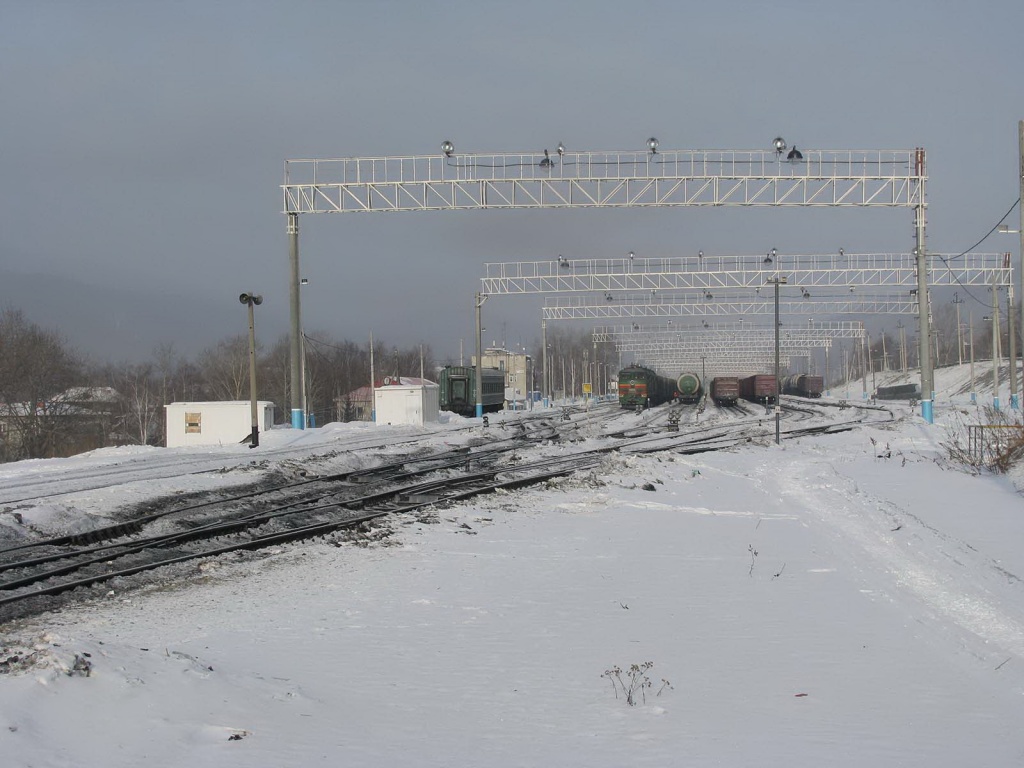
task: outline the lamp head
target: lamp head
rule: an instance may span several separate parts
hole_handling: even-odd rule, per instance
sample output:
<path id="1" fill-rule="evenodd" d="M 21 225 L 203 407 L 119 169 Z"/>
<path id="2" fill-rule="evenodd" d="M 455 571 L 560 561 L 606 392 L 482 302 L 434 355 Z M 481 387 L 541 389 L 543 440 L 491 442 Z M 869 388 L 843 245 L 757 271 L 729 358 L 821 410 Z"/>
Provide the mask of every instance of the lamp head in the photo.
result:
<path id="1" fill-rule="evenodd" d="M 773 147 L 777 154 L 781 154 L 783 152 L 787 149 L 787 144 L 785 140 L 780 135 L 774 139 L 772 143 Z"/>
<path id="2" fill-rule="evenodd" d="M 659 144 L 658 140 L 654 137 L 650 137 L 647 141 L 647 146 L 651 154 L 656 154 Z"/>
<path id="3" fill-rule="evenodd" d="M 451 157 L 454 150 L 454 144 L 450 141 L 444 140 L 441 145 L 442 150 L 446 157 Z"/>

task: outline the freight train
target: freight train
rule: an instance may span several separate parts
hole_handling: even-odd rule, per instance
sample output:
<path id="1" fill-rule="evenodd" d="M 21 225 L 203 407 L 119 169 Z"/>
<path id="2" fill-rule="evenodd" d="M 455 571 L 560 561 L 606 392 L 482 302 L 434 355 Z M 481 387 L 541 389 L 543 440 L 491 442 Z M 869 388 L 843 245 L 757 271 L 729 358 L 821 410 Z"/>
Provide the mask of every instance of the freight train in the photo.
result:
<path id="1" fill-rule="evenodd" d="M 764 404 L 774 404 L 776 397 L 776 376 L 769 374 L 756 374 L 739 379 L 740 396 L 749 401 Z"/>
<path id="2" fill-rule="evenodd" d="M 676 387 L 680 402 L 690 404 L 699 402 L 703 395 L 703 383 L 701 379 L 696 373 L 684 372 L 676 379 Z"/>
<path id="3" fill-rule="evenodd" d="M 784 394 L 810 398 L 817 398 L 821 397 L 823 390 L 823 377 L 816 375 L 800 374 L 786 377 L 782 381 L 782 393 Z"/>
<path id="4" fill-rule="evenodd" d="M 732 406 L 736 404 L 740 394 L 739 381 L 738 377 L 722 376 L 718 376 L 713 379 L 711 385 L 710 395 L 712 399 L 717 405 L 728 406 Z"/>
<path id="5" fill-rule="evenodd" d="M 473 418 L 476 414 L 476 371 L 474 366 L 447 366 L 440 370 L 438 375 L 440 410 L 448 411 Z M 499 368 L 481 368 L 482 411 L 486 412 L 500 411 L 504 407 L 505 389 L 505 375 Z"/>
<path id="6" fill-rule="evenodd" d="M 632 409 L 652 407 L 660 405 L 670 401 L 677 397 L 676 382 L 642 366 L 635 365 L 620 370 L 618 376 L 619 403 L 622 408 Z"/>

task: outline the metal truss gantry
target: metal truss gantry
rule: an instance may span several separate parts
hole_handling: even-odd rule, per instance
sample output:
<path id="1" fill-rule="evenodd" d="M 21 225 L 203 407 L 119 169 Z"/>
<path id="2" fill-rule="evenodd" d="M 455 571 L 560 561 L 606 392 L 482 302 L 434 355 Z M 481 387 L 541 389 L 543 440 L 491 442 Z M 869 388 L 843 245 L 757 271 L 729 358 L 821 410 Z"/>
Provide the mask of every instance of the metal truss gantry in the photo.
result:
<path id="1" fill-rule="evenodd" d="M 389 157 L 286 160 L 282 192 L 290 250 L 291 392 L 293 426 L 304 427 L 306 418 L 301 405 L 299 259 L 299 215 L 311 213 L 356 213 L 443 210 L 650 207 L 893 207 L 914 209 L 917 260 L 920 268 L 922 392 L 931 392 L 931 381 L 925 256 L 926 158 L 925 150 L 805 150 L 784 155 L 787 143 L 779 136 L 770 150 L 660 150 L 656 138 L 648 139 L 646 150 L 604 151 L 567 151 L 560 143 L 555 149 L 514 153 L 461 153 L 447 140 L 440 155 Z M 929 399 L 924 415 L 931 422 Z M 640 284 L 640 289 L 663 286 Z"/>
<path id="2" fill-rule="evenodd" d="M 423 156 L 286 160 L 282 209 L 286 214 L 520 208 L 691 206 L 792 207 L 914 207 L 924 205 L 924 150 L 806 150 L 799 162 L 789 162 L 774 150 L 656 150 L 649 150 L 536 152 L 516 153 L 455 153 Z"/>
<path id="3" fill-rule="evenodd" d="M 815 289 L 916 288 L 918 283 L 917 258 L 916 254 L 891 253 L 885 254 L 803 255 L 750 256 L 688 257 L 657 259 L 586 259 L 532 262 L 486 263 L 480 291 L 488 295 L 508 295 L 587 292 L 599 292 L 614 302 L 617 293 L 655 292 L 666 291 L 700 291 L 703 298 L 710 302 L 718 291 L 763 288 L 780 275 L 787 278 L 789 286 L 813 295 Z M 1010 285 L 1012 271 L 1004 254 L 986 253 L 959 257 L 932 255 L 927 286 Z"/>
<path id="4" fill-rule="evenodd" d="M 598 326 L 592 330 L 593 343 L 637 344 L 666 345 L 676 344 L 686 347 L 698 348 L 702 345 L 716 349 L 749 346 L 759 348 L 767 341 L 774 339 L 775 330 L 771 327 L 740 322 L 724 324 L 704 324 L 697 326 L 676 326 L 671 324 L 658 326 Z M 833 339 L 862 339 L 866 334 L 863 323 L 854 321 L 839 321 L 835 322 L 811 322 L 806 326 L 790 326 L 781 332 L 781 338 L 798 340 L 809 346 L 831 346 Z"/>
<path id="5" fill-rule="evenodd" d="M 591 294 L 548 297 L 542 310 L 543 320 L 561 321 L 585 319 L 656 318 L 677 317 L 736 316 L 771 314 L 775 308 L 768 293 L 755 289 L 754 296 L 742 295 L 738 292 L 716 293 L 710 302 L 701 293 L 659 294 L 653 297 L 649 294 L 626 294 L 620 298 Z M 780 302 L 780 310 L 786 315 L 839 315 L 916 314 L 918 309 L 916 298 L 905 293 L 901 295 L 874 294 L 863 296 L 850 291 L 837 295 L 824 295 L 816 291 L 814 296 L 786 298 Z"/>

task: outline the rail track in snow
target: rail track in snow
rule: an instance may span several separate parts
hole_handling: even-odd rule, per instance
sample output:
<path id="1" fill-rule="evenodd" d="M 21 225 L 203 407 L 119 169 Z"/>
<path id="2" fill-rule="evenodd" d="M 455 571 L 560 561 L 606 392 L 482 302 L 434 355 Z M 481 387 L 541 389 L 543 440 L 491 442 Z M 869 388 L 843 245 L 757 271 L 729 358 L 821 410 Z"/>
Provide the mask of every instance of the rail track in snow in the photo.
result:
<path id="1" fill-rule="evenodd" d="M 442 507 L 501 490 L 514 490 L 599 466 L 607 454 L 663 452 L 696 453 L 723 449 L 767 438 L 764 415 L 735 411 L 699 422 L 698 406 L 674 406 L 645 412 L 637 424 L 621 426 L 623 412 L 608 407 L 573 413 L 568 417 L 502 421 L 483 430 L 491 437 L 484 444 L 408 454 L 379 464 L 240 492 L 211 494 L 210 498 L 176 506 L 160 499 L 134 510 L 122 521 L 85 532 L 23 543 L 0 550 L 0 622 L 59 607 L 69 592 L 86 599 L 97 595 L 96 586 L 112 581 L 129 588 L 133 577 L 168 566 L 366 527 L 387 516 L 408 515 L 429 507 Z M 822 406 L 784 403 L 785 438 L 853 429 L 867 418 L 878 418 L 885 409 L 851 408 L 822 420 Z M 585 439 L 600 444 L 566 451 L 565 446 Z M 541 449 L 539 445 L 558 445 L 558 454 Z"/>

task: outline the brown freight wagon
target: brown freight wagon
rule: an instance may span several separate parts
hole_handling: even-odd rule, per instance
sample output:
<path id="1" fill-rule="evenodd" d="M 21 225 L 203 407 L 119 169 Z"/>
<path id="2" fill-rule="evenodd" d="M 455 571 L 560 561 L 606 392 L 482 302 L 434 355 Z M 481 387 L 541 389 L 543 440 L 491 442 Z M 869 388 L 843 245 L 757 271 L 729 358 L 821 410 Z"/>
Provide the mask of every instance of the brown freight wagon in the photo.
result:
<path id="1" fill-rule="evenodd" d="M 776 379 L 774 375 L 766 374 L 759 374 L 742 378 L 739 383 L 740 389 L 740 396 L 747 400 L 763 404 L 770 404 L 775 402 L 776 394 Z"/>

